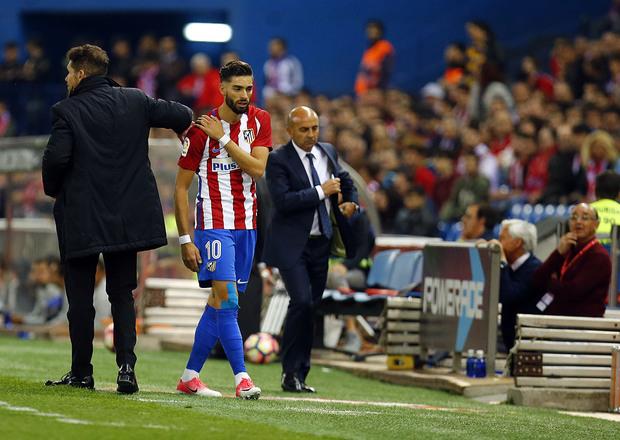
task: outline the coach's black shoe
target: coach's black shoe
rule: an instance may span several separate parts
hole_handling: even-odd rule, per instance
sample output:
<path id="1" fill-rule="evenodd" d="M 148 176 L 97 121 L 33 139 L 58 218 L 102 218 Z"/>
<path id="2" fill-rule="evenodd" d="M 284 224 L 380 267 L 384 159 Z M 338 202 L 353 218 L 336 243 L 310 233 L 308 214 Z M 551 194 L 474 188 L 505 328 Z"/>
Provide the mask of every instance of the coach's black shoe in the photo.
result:
<path id="1" fill-rule="evenodd" d="M 140 390 L 139 389 L 134 370 L 129 364 L 125 364 L 120 367 L 117 379 L 117 392 L 127 394 L 132 394 Z"/>
<path id="2" fill-rule="evenodd" d="M 93 376 L 89 375 L 81 378 L 76 376 L 71 376 L 70 378 L 69 385 L 76 388 L 84 388 L 94 390 L 95 385 Z"/>
<path id="3" fill-rule="evenodd" d="M 56 381 L 52 380 L 48 380 L 45 382 L 45 386 L 54 386 L 69 385 L 72 376 L 71 372 L 67 372 L 61 379 Z"/>
<path id="4" fill-rule="evenodd" d="M 300 382 L 301 391 L 303 392 L 310 393 L 316 393 L 316 389 L 315 388 L 308 385 L 304 382 Z"/>
<path id="5" fill-rule="evenodd" d="M 300 393 L 302 391 L 301 384 L 299 380 L 296 375 L 292 374 L 283 373 L 282 377 L 281 386 L 283 391 L 290 392 Z"/>
<path id="6" fill-rule="evenodd" d="M 87 376 L 80 378 L 74 375 L 70 371 L 59 380 L 55 381 L 51 380 L 47 380 L 45 384 L 47 386 L 66 386 L 66 385 L 78 388 L 94 389 L 94 379 L 92 375 Z"/>

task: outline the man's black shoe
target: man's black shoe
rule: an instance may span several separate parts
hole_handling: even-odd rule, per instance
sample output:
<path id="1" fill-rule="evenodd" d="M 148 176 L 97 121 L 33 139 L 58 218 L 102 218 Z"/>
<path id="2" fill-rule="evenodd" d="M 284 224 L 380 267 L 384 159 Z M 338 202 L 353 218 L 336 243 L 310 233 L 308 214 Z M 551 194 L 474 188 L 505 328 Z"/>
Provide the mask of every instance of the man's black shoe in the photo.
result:
<path id="1" fill-rule="evenodd" d="M 294 392 L 298 393 L 302 391 L 301 384 L 298 378 L 293 374 L 288 374 L 284 373 L 282 376 L 281 386 L 283 391 L 290 392 Z"/>
<path id="2" fill-rule="evenodd" d="M 45 384 L 47 386 L 61 386 L 66 385 L 78 388 L 94 389 L 94 379 L 92 375 L 86 376 L 82 378 L 75 377 L 70 371 L 61 378 L 61 379 L 57 381 L 47 380 Z"/>
<path id="3" fill-rule="evenodd" d="M 316 389 L 315 388 L 308 385 L 304 382 L 300 382 L 300 387 L 302 392 L 312 393 L 316 393 Z"/>
<path id="4" fill-rule="evenodd" d="M 78 388 L 85 388 L 93 390 L 94 388 L 94 379 L 92 375 L 91 375 L 80 378 L 75 376 L 71 376 L 69 383 L 70 386 Z"/>
<path id="5" fill-rule="evenodd" d="M 125 364 L 120 367 L 117 379 L 117 391 L 121 393 L 128 394 L 132 394 L 140 390 L 139 389 L 134 370 L 129 364 Z"/>

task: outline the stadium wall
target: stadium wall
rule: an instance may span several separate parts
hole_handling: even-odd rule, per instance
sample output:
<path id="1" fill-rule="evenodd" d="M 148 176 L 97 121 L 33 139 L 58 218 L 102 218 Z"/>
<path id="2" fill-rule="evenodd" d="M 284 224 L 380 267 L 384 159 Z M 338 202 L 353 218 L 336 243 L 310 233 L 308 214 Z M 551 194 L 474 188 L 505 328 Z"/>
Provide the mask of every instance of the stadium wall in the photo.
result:
<path id="1" fill-rule="evenodd" d="M 467 41 L 463 23 L 469 19 L 482 19 L 491 24 L 508 53 L 554 36 L 575 34 L 587 18 L 602 17 L 609 8 L 610 0 L 534 0 L 510 1 L 476 0 L 460 1 L 438 0 L 432 1 L 394 0 L 388 2 L 364 0 L 316 0 L 312 3 L 283 0 L 183 0 L 153 0 L 146 2 L 122 0 L 9 0 L 3 2 L 3 11 L 0 17 L 0 44 L 14 39 L 22 43 L 30 36 L 41 36 L 47 44 L 54 41 L 54 35 L 36 35 L 40 30 L 28 25 L 26 18 L 29 14 L 54 13 L 93 13 L 126 12 L 135 16 L 136 24 L 144 24 L 141 13 L 163 12 L 185 15 L 189 21 L 193 15 L 216 11 L 224 14 L 234 29 L 234 37 L 227 47 L 193 44 L 183 48 L 185 52 L 201 50 L 213 53 L 226 49 L 238 50 L 255 67 L 261 66 L 266 57 L 266 45 L 271 36 L 283 36 L 288 40 L 290 49 L 304 64 L 307 87 L 313 92 L 334 95 L 350 92 L 361 54 L 365 47 L 364 24 L 368 18 L 380 18 L 386 25 L 388 38 L 395 44 L 398 56 L 392 85 L 412 92 L 428 81 L 437 77 L 443 68 L 442 51 L 450 41 Z M 262 84 L 262 72 L 257 68 L 257 80 Z M 110 35 L 117 33 L 111 29 Z"/>

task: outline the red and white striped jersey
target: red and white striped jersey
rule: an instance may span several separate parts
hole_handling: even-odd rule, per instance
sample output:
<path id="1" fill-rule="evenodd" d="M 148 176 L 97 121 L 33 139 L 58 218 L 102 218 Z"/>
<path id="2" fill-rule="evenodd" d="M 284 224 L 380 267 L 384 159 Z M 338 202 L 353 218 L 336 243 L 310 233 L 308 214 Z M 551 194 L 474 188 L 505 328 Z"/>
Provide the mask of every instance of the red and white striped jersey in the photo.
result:
<path id="1" fill-rule="evenodd" d="M 255 229 L 257 206 L 255 180 L 241 169 L 224 148 L 220 147 L 217 139 L 212 139 L 196 126 L 191 126 L 183 145 L 183 150 L 177 164 L 182 168 L 193 171 L 198 175 L 199 183 L 195 209 L 195 229 L 201 230 L 210 229 Z M 269 112 L 250 105 L 248 111 L 242 115 L 239 122 L 232 124 L 222 120 L 224 131 L 240 148 L 249 153 L 256 146 L 271 148 L 271 124 Z M 219 118 L 217 110 L 213 114 Z"/>

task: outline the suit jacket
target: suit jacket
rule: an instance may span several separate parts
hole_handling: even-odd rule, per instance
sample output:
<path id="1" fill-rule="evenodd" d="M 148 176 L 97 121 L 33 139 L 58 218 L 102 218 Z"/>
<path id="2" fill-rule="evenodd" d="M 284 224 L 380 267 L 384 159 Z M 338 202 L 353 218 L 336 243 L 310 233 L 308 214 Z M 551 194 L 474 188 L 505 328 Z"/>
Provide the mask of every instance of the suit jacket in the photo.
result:
<path id="1" fill-rule="evenodd" d="M 601 244 L 597 244 L 584 253 L 574 264 L 569 266 L 563 278 L 560 280 L 560 273 L 565 257 L 560 255 L 556 249 L 535 272 L 533 278 L 533 287 L 543 294 L 548 291 L 554 295 L 554 299 L 544 312 L 544 314 L 592 317 L 603 317 L 605 309 L 605 302 L 611 277 L 611 263 L 609 255 Z M 573 248 L 568 255 L 571 260 L 583 246 L 577 249 Z"/>
<path id="2" fill-rule="evenodd" d="M 515 272 L 508 266 L 500 270 L 500 301 L 503 307 L 509 307 L 519 311 L 528 312 L 533 310 L 541 295 L 531 288 L 532 278 L 535 271 L 541 265 L 541 261 L 536 257 L 532 253 Z"/>
<path id="3" fill-rule="evenodd" d="M 189 127 L 192 119 L 192 111 L 179 103 L 152 99 L 137 89 L 119 87 L 114 81 L 102 76 L 94 76 L 83 79 L 70 96 L 52 107 L 53 127 L 42 161 L 42 175 L 45 194 L 55 198 L 54 213 L 60 250 L 62 258 L 75 258 L 99 253 L 132 250 L 140 251 L 160 247 L 167 243 L 161 203 L 148 155 L 148 136 L 151 127 L 169 128 L 179 133 Z"/>
<path id="4" fill-rule="evenodd" d="M 291 141 L 270 153 L 266 169 L 266 177 L 274 208 L 273 218 L 267 232 L 263 257 L 266 264 L 284 269 L 292 267 L 300 257 L 309 238 L 315 212 L 320 203 L 323 203 L 314 187 L 309 180 L 302 162 Z M 332 174 L 340 179 L 343 202 L 357 202 L 357 192 L 349 174 L 340 167 L 336 150 L 333 145 L 319 142 L 318 146 L 327 156 Z M 339 212 L 337 195 L 332 195 L 330 199 L 333 212 L 349 258 L 355 254 L 355 240 L 348 220 Z"/>

